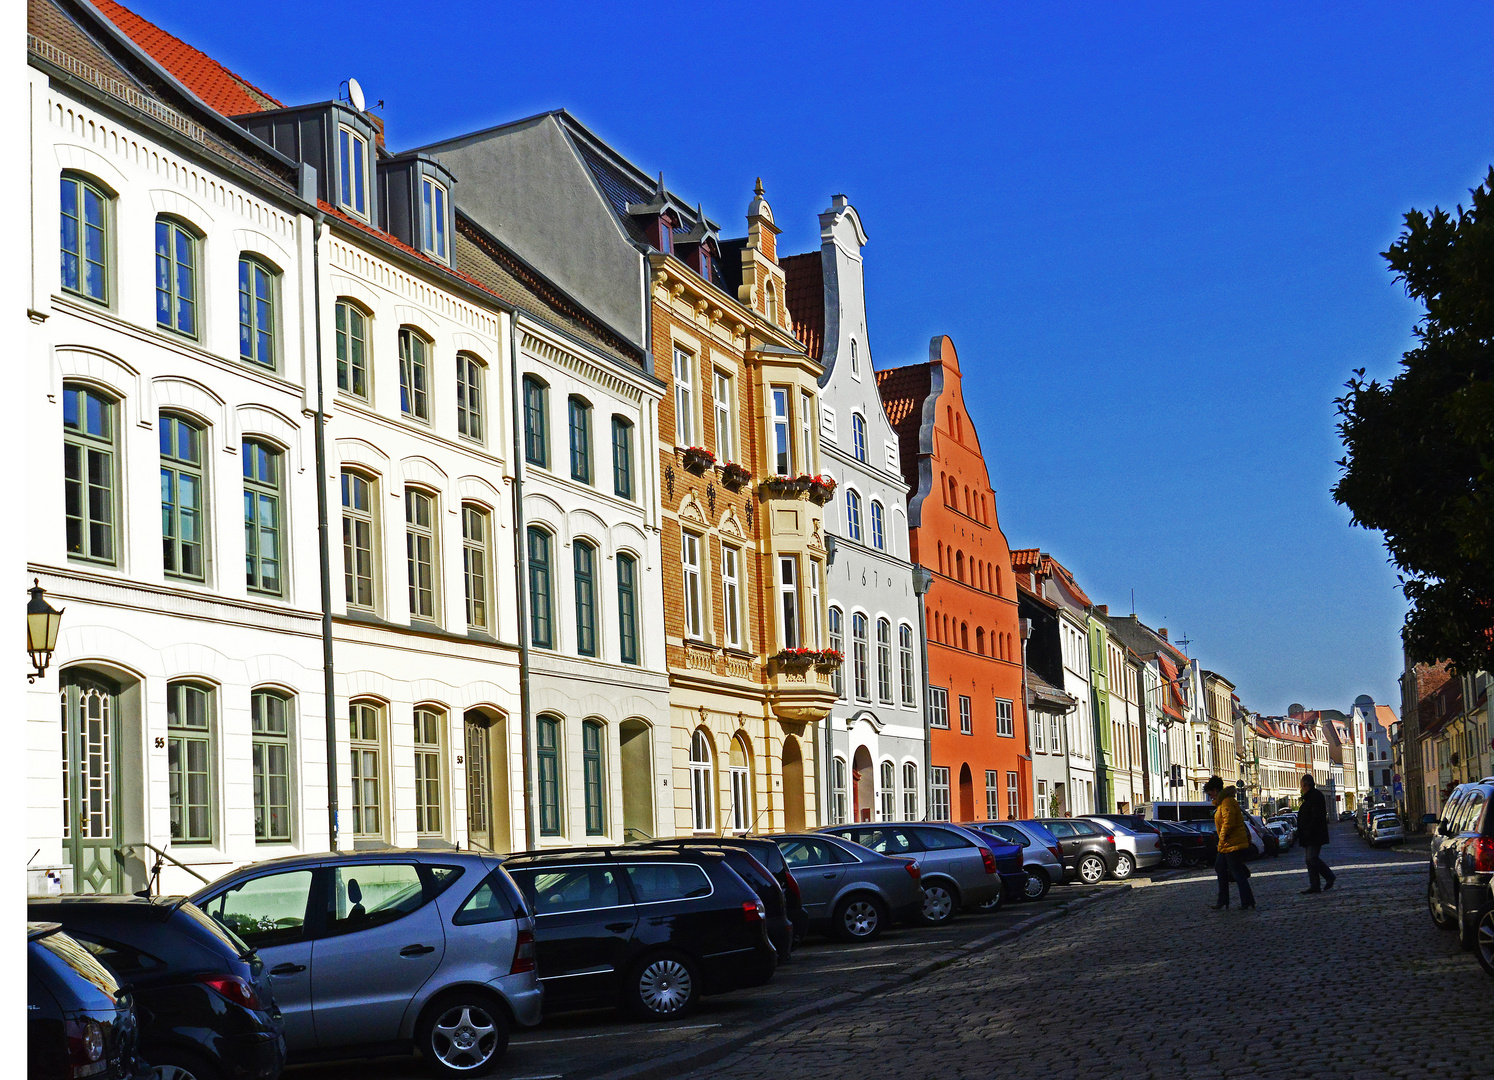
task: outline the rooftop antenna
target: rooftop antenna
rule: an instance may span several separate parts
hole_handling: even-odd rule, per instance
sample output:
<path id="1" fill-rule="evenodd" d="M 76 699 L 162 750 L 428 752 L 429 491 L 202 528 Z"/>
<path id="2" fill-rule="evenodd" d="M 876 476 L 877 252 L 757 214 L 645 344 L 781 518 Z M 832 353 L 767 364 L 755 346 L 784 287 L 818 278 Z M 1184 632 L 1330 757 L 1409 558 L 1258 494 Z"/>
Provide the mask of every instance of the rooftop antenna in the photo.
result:
<path id="1" fill-rule="evenodd" d="M 1136 612 L 1135 607 L 1135 591 L 1133 587 L 1130 591 L 1131 595 L 1131 615 L 1135 616 Z"/>
<path id="2" fill-rule="evenodd" d="M 1191 644 L 1191 640 L 1184 635 L 1179 637 L 1178 643 L 1185 653 L 1186 654 L 1188 646 Z"/>

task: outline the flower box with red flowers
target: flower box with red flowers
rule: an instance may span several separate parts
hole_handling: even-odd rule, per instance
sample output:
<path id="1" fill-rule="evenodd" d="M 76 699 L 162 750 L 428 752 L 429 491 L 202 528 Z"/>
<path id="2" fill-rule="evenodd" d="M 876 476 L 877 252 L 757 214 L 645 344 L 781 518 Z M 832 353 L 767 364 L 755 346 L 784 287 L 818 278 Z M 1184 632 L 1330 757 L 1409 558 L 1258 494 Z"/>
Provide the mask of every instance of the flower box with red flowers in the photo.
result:
<path id="1" fill-rule="evenodd" d="M 833 478 L 821 475 L 817 475 L 812 477 L 802 476 L 798 480 L 807 484 L 807 489 L 810 500 L 821 506 L 825 505 L 833 499 L 837 484 Z"/>
<path id="2" fill-rule="evenodd" d="M 739 491 L 751 481 L 752 473 L 744 466 L 733 462 L 729 462 L 722 466 L 722 483 L 724 487 L 733 492 Z"/>
<path id="3" fill-rule="evenodd" d="M 797 478 L 785 475 L 776 475 L 764 479 L 760 484 L 760 488 L 767 496 L 777 498 L 797 498 L 809 490 L 810 481 L 808 477 Z"/>
<path id="4" fill-rule="evenodd" d="M 781 666 L 792 668 L 805 668 L 818 663 L 821 653 L 817 650 L 800 647 L 781 650 L 773 657 Z"/>
<path id="5" fill-rule="evenodd" d="M 715 466 L 716 460 L 715 455 L 708 449 L 701 447 L 688 447 L 681 450 L 682 465 L 685 470 L 697 476 L 701 476 Z"/>
<path id="6" fill-rule="evenodd" d="M 819 652 L 819 657 L 815 664 L 817 670 L 828 673 L 832 672 L 841 666 L 845 655 L 840 650 L 832 649 L 824 649 Z"/>

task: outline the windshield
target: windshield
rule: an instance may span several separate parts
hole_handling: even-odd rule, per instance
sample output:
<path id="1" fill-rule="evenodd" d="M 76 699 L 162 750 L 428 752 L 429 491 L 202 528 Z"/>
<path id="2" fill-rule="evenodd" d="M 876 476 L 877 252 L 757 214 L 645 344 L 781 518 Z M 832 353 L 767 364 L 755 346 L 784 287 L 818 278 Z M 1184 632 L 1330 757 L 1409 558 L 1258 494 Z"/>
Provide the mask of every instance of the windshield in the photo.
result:
<path id="1" fill-rule="evenodd" d="M 111 973 L 92 955 L 76 941 L 65 933 L 54 933 L 38 940 L 36 944 L 56 956 L 81 977 L 112 998 L 116 995 L 120 985 Z"/>

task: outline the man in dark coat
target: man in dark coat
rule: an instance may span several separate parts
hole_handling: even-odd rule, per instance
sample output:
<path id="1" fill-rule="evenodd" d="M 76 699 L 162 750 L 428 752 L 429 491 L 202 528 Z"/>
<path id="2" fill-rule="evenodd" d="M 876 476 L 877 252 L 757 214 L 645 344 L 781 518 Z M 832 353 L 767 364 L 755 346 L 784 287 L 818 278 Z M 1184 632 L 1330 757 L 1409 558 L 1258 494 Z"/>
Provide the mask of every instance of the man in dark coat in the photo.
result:
<path id="1" fill-rule="evenodd" d="M 1302 891 L 1304 895 L 1321 893 L 1333 887 L 1336 876 L 1321 857 L 1321 848 L 1329 842 L 1328 816 L 1325 797 L 1316 787 L 1312 774 L 1304 774 L 1300 786 L 1302 797 L 1297 820 L 1297 838 L 1305 854 L 1311 887 Z"/>

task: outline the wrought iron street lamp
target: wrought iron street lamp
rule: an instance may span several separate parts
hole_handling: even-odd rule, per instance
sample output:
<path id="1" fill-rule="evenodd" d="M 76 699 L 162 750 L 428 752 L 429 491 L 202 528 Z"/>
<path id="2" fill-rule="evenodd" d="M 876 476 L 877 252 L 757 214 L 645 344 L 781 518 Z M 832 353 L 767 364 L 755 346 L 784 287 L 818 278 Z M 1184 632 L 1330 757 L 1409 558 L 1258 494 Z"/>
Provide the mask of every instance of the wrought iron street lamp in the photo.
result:
<path id="1" fill-rule="evenodd" d="M 44 589 L 39 585 L 39 579 L 34 578 L 34 586 L 29 590 L 30 600 L 27 606 L 27 648 L 35 671 L 27 676 L 29 683 L 45 675 L 56 647 L 63 611 L 54 609 L 46 602 Z"/>

